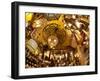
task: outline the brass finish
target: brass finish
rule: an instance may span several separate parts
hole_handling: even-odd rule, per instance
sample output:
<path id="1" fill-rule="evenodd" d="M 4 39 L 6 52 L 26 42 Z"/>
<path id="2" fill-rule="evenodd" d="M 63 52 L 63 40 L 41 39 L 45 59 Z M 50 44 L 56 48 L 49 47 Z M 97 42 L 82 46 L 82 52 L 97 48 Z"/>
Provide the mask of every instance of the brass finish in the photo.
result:
<path id="1" fill-rule="evenodd" d="M 25 29 L 26 35 L 25 40 L 26 44 L 24 45 L 26 45 L 25 52 L 26 50 L 25 63 L 26 64 L 25 66 L 26 68 L 39 67 L 46 67 L 63 66 L 70 66 L 85 65 L 89 65 L 89 15 L 85 15 L 69 14 L 62 14 L 44 13 L 29 13 L 27 12 L 25 16 L 26 16 L 26 22 L 24 23 L 28 24 L 26 27 L 26 31 Z"/>

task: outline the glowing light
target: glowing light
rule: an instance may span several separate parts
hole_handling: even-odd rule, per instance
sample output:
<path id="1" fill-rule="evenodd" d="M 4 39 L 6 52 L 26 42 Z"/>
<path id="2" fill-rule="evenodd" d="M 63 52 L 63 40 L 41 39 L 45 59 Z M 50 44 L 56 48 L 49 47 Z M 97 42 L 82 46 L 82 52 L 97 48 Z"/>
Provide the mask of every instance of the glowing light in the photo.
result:
<path id="1" fill-rule="evenodd" d="M 71 27 L 73 25 L 70 23 L 68 23 L 68 26 Z"/>
<path id="2" fill-rule="evenodd" d="M 35 27 L 41 27 L 44 23 L 43 24 L 43 19 L 38 19 L 40 20 L 35 20 L 32 26 Z"/>
<path id="3" fill-rule="evenodd" d="M 55 42 L 57 42 L 56 38 L 54 41 Z"/>
<path id="4" fill-rule="evenodd" d="M 52 39 L 48 39 L 49 43 L 51 40 Z"/>
<path id="5" fill-rule="evenodd" d="M 76 25 L 79 29 L 81 24 L 79 21 L 76 21 Z"/>
<path id="6" fill-rule="evenodd" d="M 65 55 L 67 59 L 68 55 L 68 54 L 66 53 Z"/>
<path id="7" fill-rule="evenodd" d="M 32 18 L 33 13 L 29 12 L 31 13 L 27 13 L 26 12 L 25 17 L 26 22 L 30 21 Z"/>
<path id="8" fill-rule="evenodd" d="M 77 17 L 74 15 L 72 15 L 72 18 L 75 19 Z"/>

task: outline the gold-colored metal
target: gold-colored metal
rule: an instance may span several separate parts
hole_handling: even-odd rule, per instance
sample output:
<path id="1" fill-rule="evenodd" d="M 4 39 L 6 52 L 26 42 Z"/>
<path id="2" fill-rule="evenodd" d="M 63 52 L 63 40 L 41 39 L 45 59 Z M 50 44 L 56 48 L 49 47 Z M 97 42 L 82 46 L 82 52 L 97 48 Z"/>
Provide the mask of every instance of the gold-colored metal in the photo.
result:
<path id="1" fill-rule="evenodd" d="M 26 28 L 26 35 L 25 39 L 26 43 L 25 45 L 26 57 L 25 67 L 27 68 L 40 67 L 46 67 L 63 66 L 68 66 L 85 65 L 89 65 L 89 20 L 89 15 L 85 15 L 69 14 L 57 14 L 49 13 L 51 14 L 45 13 L 29 13 L 27 12 L 25 16 L 26 22 L 28 24 Z"/>

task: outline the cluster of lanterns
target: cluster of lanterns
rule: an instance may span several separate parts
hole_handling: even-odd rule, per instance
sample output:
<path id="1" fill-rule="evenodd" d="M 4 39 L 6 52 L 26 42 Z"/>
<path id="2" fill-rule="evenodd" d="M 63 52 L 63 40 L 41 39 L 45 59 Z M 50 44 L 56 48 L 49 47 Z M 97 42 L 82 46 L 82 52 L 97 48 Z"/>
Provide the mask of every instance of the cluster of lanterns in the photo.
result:
<path id="1" fill-rule="evenodd" d="M 87 15 L 65 14 L 56 14 L 50 13 L 52 14 L 46 13 L 33 13 L 27 12 L 26 15 L 26 28 L 25 33 L 26 31 L 26 38 L 25 36 L 26 42 L 26 49 L 25 47 L 26 53 L 26 60 L 25 65 L 26 63 L 26 68 L 33 67 L 39 67 L 64 66 L 69 66 L 84 65 L 88 65 L 89 63 L 89 16 Z"/>

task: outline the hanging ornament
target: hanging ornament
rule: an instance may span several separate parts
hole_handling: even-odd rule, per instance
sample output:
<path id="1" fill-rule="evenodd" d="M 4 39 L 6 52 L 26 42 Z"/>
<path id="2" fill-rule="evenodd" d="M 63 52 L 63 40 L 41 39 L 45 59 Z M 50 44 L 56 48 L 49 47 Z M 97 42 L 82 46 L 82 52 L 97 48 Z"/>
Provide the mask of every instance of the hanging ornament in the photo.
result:
<path id="1" fill-rule="evenodd" d="M 55 36 L 49 36 L 48 39 L 48 43 L 51 48 L 55 47 L 58 43 L 58 38 Z"/>

